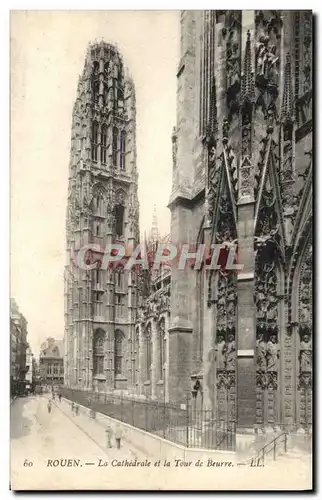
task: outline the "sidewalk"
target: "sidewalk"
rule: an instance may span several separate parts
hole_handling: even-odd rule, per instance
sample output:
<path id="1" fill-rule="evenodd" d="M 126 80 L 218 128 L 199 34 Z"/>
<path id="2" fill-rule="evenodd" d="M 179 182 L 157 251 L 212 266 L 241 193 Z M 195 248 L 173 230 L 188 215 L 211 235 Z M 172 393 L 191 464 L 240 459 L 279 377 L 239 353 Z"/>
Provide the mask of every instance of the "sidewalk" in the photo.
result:
<path id="1" fill-rule="evenodd" d="M 110 451 L 116 452 L 120 454 L 120 458 L 127 458 L 131 460 L 135 459 L 140 460 L 147 458 L 147 454 L 146 454 L 134 447 L 130 441 L 127 441 L 126 436 L 122 435 L 121 445 L 121 449 L 117 451 L 114 435 L 112 437 L 112 449 L 107 448 L 106 443 L 107 440 L 105 431 L 106 427 L 100 422 L 91 418 L 83 412 L 81 407 L 78 415 L 73 414 L 71 410 L 71 402 L 62 398 L 61 403 L 57 399 L 51 402 L 68 418 L 94 441 L 106 454 Z"/>

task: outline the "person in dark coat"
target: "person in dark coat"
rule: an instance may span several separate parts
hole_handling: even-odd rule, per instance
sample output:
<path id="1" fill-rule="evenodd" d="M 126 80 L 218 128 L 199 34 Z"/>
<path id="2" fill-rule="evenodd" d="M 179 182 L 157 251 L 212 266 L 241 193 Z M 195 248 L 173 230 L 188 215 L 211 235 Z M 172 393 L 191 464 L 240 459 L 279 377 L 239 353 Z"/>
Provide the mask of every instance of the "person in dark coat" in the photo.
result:
<path id="1" fill-rule="evenodd" d="M 115 437 L 117 449 L 120 449 L 121 445 L 122 431 L 119 424 L 117 424 L 115 432 Z"/>

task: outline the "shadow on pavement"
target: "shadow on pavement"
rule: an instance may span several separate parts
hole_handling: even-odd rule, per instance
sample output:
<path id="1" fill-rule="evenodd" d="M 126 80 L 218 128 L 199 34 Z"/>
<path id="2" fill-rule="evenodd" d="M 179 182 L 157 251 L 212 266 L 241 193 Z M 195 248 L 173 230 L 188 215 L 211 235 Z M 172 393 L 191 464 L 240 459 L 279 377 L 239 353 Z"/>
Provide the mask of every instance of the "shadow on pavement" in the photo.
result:
<path id="1" fill-rule="evenodd" d="M 26 412 L 25 409 L 29 402 L 30 403 L 33 396 L 23 397 L 18 398 L 11 404 L 10 409 L 10 439 L 18 439 L 25 436 L 31 434 L 31 427 L 33 423 L 32 420 L 25 415 Z"/>

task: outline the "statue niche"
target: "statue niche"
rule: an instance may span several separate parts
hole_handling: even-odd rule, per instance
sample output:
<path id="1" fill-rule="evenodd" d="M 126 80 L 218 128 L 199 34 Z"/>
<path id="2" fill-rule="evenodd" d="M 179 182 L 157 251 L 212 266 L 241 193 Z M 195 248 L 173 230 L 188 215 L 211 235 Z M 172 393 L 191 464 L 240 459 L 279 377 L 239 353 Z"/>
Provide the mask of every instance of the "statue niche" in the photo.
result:
<path id="1" fill-rule="evenodd" d="M 230 420 L 235 418 L 235 388 L 236 382 L 235 378 L 236 360 L 236 343 L 235 339 L 236 325 L 236 304 L 237 298 L 236 281 L 236 276 L 235 272 L 219 271 L 217 288 L 218 292 L 216 301 L 217 305 L 217 313 L 216 317 L 217 329 L 215 348 L 216 376 L 218 418 Z"/>
<path id="2" fill-rule="evenodd" d="M 299 410 L 300 418 L 300 425 L 307 429 L 312 423 L 312 244 L 310 243 L 305 253 L 301 268 L 299 284 L 298 305 L 299 331 L 299 349 L 298 353 L 299 371 L 299 379 L 298 388 L 300 395 L 300 406 Z"/>
<path id="3" fill-rule="evenodd" d="M 278 292 L 279 276 L 279 269 L 276 248 L 274 241 L 265 241 L 263 245 L 257 246 L 258 250 L 256 256 L 255 273 L 256 277 L 254 298 L 256 310 L 256 422 L 258 426 L 264 428 L 270 425 L 274 428 L 277 423 L 278 413 L 278 404 L 279 398 L 277 393 L 279 373 L 280 347 L 279 342 L 279 307 L 280 297 Z"/>

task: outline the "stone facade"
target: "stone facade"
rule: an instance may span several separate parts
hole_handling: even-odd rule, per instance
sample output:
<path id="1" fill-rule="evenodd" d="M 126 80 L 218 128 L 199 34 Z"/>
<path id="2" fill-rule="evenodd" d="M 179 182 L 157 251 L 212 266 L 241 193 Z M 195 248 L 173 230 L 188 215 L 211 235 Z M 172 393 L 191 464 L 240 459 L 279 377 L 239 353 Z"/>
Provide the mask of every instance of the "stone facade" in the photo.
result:
<path id="1" fill-rule="evenodd" d="M 92 390 L 120 389 L 135 385 L 135 376 L 132 370 L 132 359 L 134 355 L 136 306 L 136 274 L 122 269 L 100 269 L 105 246 L 118 241 L 127 247 L 135 245 L 139 238 L 136 156 L 136 118 L 134 85 L 127 72 L 117 48 L 104 42 L 89 44 L 83 72 L 79 80 L 76 100 L 73 112 L 67 214 L 67 248 L 65 282 L 65 384 L 70 387 Z M 74 265 L 77 252 L 86 245 L 96 245 L 97 253 L 85 257 L 94 263 L 90 272 Z"/>
<path id="2" fill-rule="evenodd" d="M 26 358 L 28 346 L 28 338 L 27 321 L 19 309 L 15 299 L 10 299 L 10 390 L 12 396 L 18 395 L 24 393 L 26 382 L 26 375 L 28 368 L 26 361 Z"/>
<path id="3" fill-rule="evenodd" d="M 39 375 L 41 384 L 49 385 L 53 386 L 58 385 L 62 385 L 64 382 L 64 344 L 62 340 L 57 340 L 53 338 L 49 337 L 41 346 L 40 350 L 39 363 Z"/>
<path id="4" fill-rule="evenodd" d="M 241 271 L 205 270 L 198 272 L 173 270 L 171 286 L 171 318 L 169 332 L 170 370 L 170 399 L 179 400 L 198 382 L 204 406 L 214 410 L 218 418 L 237 420 L 238 430 L 275 428 L 286 425 L 305 427 L 312 421 L 312 186 L 312 13 L 308 11 L 183 11 L 181 15 L 181 56 L 178 72 L 177 124 L 174 133 L 174 159 L 173 188 L 169 206 L 172 212 L 171 241 L 210 245 L 214 243 L 237 244 L 238 261 L 243 267 Z"/>
<path id="5" fill-rule="evenodd" d="M 194 396 L 198 408 L 210 409 L 217 420 L 235 420 L 239 431 L 275 429 L 286 426 L 304 428 L 312 423 L 312 19 L 311 11 L 182 11 L 181 16 L 181 54 L 177 75 L 177 122 L 172 134 L 173 178 L 170 200 L 171 222 L 169 241 L 173 244 L 237 245 L 240 270 L 226 270 L 224 264 L 217 270 L 172 267 L 157 273 L 145 271 L 138 274 L 121 269 L 101 270 L 98 264 L 90 271 L 83 271 L 72 265 L 73 256 L 84 244 L 123 241 L 127 244 L 138 243 L 138 212 L 135 137 L 135 99 L 133 82 L 125 77 L 122 60 L 116 49 L 102 42 L 90 46 L 80 82 L 74 111 L 67 224 L 67 240 L 65 360 L 65 385 L 90 390 L 122 390 L 134 396 L 181 403 Z M 152 231 L 150 240 L 152 252 L 156 250 L 158 238 Z M 118 147 L 119 131 L 125 131 L 125 146 Z M 106 125 L 108 131 L 106 140 L 101 128 Z M 120 222 L 119 206 L 124 208 Z"/>

